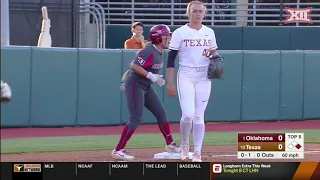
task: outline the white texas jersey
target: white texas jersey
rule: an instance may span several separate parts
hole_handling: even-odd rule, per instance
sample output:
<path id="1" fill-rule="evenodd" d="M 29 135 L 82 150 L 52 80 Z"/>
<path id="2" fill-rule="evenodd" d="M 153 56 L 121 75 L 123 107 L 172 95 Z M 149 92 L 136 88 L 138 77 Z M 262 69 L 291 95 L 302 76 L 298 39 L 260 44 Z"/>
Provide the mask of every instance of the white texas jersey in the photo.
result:
<path id="1" fill-rule="evenodd" d="M 178 54 L 179 58 L 179 64 L 183 66 L 194 67 L 199 67 L 208 66 L 209 62 L 208 58 L 206 56 L 208 50 L 213 50 L 218 48 L 217 45 L 214 31 L 210 28 L 204 25 L 203 24 L 201 30 L 197 30 L 190 28 L 187 24 L 177 29 L 172 33 L 172 37 L 170 42 L 169 49 L 175 50 L 179 50 Z"/>

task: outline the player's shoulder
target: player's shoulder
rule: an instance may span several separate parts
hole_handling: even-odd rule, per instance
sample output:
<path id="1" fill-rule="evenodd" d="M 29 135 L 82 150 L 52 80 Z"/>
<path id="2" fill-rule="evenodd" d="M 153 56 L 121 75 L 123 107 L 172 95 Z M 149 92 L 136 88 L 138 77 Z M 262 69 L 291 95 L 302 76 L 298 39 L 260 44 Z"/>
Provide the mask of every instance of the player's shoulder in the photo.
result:
<path id="1" fill-rule="evenodd" d="M 203 25 L 203 29 L 207 32 L 214 33 L 214 30 L 212 28 L 205 25 Z"/>
<path id="2" fill-rule="evenodd" d="M 147 55 L 152 53 L 156 50 L 155 49 L 152 43 L 148 43 L 144 48 L 139 50 L 138 54 L 142 54 Z"/>
<path id="3" fill-rule="evenodd" d="M 181 31 L 182 31 L 186 30 L 188 26 L 187 25 L 186 23 L 185 25 L 183 25 L 176 29 L 176 30 Z"/>
<path id="4" fill-rule="evenodd" d="M 144 49 L 147 51 L 154 51 L 155 49 L 154 45 L 151 43 L 147 43 Z"/>
<path id="5" fill-rule="evenodd" d="M 176 34 L 183 34 L 183 32 L 187 31 L 186 25 L 184 25 L 179 27 L 175 30 L 174 31 L 173 33 Z"/>

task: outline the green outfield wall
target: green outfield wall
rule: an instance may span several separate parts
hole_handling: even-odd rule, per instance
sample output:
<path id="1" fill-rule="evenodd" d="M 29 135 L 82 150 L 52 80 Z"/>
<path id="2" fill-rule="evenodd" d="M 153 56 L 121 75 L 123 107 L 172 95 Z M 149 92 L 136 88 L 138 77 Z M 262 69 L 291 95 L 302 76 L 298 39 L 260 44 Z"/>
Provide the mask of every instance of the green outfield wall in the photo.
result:
<path id="1" fill-rule="evenodd" d="M 80 126 L 103 125 L 117 125 L 127 123 L 128 115 L 124 98 L 124 94 L 120 92 L 119 88 L 121 76 L 129 67 L 129 63 L 134 57 L 137 51 L 131 50 L 113 49 L 109 50 L 89 49 L 20 47 L 1 47 L 1 78 L 11 85 L 13 92 L 12 102 L 1 106 L 1 127 L 36 126 Z M 238 121 L 320 119 L 320 51 L 235 51 L 229 50 L 218 52 L 225 57 L 225 70 L 224 79 L 213 81 L 212 95 L 207 109 L 205 118 L 207 122 L 223 121 L 227 122 Z M 168 97 L 164 88 L 153 85 L 160 96 L 168 112 L 169 120 L 174 123 L 179 121 L 181 113 L 177 97 Z M 156 123 L 155 119 L 149 111 L 145 110 L 143 123 Z M 166 52 L 164 58 L 168 57 Z"/>
<path id="2" fill-rule="evenodd" d="M 211 28 L 215 31 L 218 47 L 219 45 L 219 50 L 320 50 L 320 27 L 229 27 L 215 26 Z M 107 28 L 106 38 L 107 48 L 124 48 L 124 41 L 132 36 L 130 26 L 126 25 L 108 25 Z M 148 33 L 151 27 L 152 26 L 146 26 L 144 31 L 144 35 L 146 38 L 149 37 Z M 180 26 L 170 26 L 172 32 Z"/>

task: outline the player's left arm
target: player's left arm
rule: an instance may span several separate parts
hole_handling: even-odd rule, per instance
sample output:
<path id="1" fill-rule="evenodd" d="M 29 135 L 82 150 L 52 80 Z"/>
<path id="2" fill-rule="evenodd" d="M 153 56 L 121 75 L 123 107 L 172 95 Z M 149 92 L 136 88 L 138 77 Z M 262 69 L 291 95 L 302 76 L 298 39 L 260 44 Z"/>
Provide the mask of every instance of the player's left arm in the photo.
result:
<path id="1" fill-rule="evenodd" d="M 178 29 L 173 32 L 171 37 L 172 37 L 169 45 L 169 49 L 167 65 L 167 76 L 168 84 L 170 84 L 172 85 L 174 80 L 175 64 L 175 60 L 177 56 L 181 45 L 183 41 L 183 39 L 180 33 L 180 29 Z"/>
<path id="2" fill-rule="evenodd" d="M 212 30 L 212 37 L 209 52 L 207 55 L 208 57 L 216 53 L 216 49 L 218 48 L 216 40 L 215 32 Z"/>

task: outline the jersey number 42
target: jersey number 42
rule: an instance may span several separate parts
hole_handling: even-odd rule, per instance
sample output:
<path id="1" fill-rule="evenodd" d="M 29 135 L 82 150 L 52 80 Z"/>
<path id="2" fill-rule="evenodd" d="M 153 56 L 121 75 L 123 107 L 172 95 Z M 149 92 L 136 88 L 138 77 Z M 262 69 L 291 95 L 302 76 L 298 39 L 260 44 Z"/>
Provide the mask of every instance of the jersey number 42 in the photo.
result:
<path id="1" fill-rule="evenodd" d="M 204 49 L 203 53 L 202 51 L 202 56 L 208 57 L 213 54 L 215 50 Z"/>

